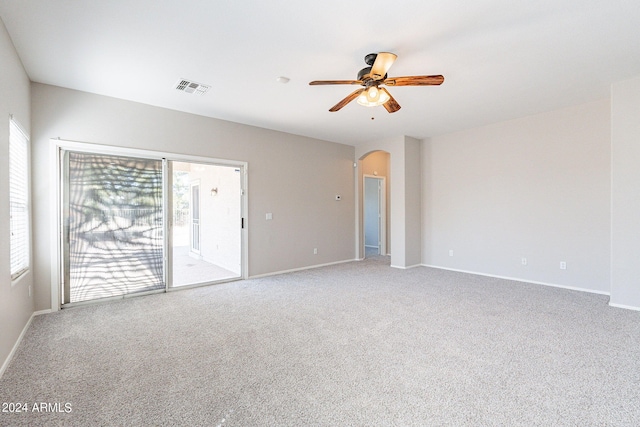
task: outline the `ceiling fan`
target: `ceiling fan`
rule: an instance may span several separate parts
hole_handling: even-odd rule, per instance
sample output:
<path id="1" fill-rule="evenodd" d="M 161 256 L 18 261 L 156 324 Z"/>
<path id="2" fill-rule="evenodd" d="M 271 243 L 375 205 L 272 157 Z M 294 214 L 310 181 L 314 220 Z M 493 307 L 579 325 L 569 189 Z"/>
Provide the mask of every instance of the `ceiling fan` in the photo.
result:
<path id="1" fill-rule="evenodd" d="M 364 87 L 356 90 L 328 110 L 334 112 L 338 111 L 355 99 L 361 106 L 376 106 L 383 105 L 390 114 L 398 111 L 401 107 L 386 89 L 379 85 L 394 86 L 424 86 L 439 85 L 443 83 L 444 79 L 443 75 L 418 76 L 388 77 L 387 72 L 398 56 L 388 52 L 381 52 L 376 54 L 372 53 L 365 56 L 365 62 L 368 66 L 359 71 L 357 75 L 357 80 L 328 80 L 312 81 L 308 85 L 360 85 Z"/>

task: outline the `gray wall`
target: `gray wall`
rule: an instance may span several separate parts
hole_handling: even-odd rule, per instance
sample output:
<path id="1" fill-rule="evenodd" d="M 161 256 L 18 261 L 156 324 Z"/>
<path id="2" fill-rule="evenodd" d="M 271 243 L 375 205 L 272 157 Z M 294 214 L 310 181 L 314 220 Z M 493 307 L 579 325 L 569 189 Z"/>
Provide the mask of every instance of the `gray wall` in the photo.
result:
<path id="1" fill-rule="evenodd" d="M 292 269 L 354 259 L 354 147 L 194 115 L 112 98 L 40 84 L 32 84 L 33 119 L 34 211 L 34 233 L 39 237 L 35 247 L 37 309 L 50 308 L 50 215 L 49 194 L 54 184 L 49 182 L 49 169 L 53 163 L 49 152 L 50 138 L 60 137 L 61 139 L 242 161 L 248 161 L 249 195 L 249 275 L 254 276 Z M 266 212 L 273 212 L 273 220 L 265 221 Z M 341 201 L 334 200 L 337 194 L 343 196 Z M 318 255 L 313 255 L 313 248 L 318 248 Z"/>
<path id="2" fill-rule="evenodd" d="M 9 229 L 10 225 L 9 210 L 9 117 L 11 113 L 27 132 L 30 132 L 30 89 L 29 80 L 2 21 L 0 20 L 0 175 L 0 238 L 0 295 L 0 369 L 4 364 L 14 345 L 33 312 L 34 306 L 33 298 L 29 294 L 29 287 L 33 285 L 33 268 L 12 284 L 10 270 Z"/>
<path id="3" fill-rule="evenodd" d="M 410 267 L 421 265 L 422 225 L 421 217 L 422 215 L 422 208 L 421 204 L 422 198 L 422 190 L 421 173 L 422 169 L 421 158 L 422 142 L 416 139 L 409 137 L 405 137 L 404 146 L 404 153 L 405 159 L 403 168 L 404 172 L 405 192 L 405 258 L 405 266 Z"/>
<path id="4" fill-rule="evenodd" d="M 431 138 L 423 146 L 423 264 L 608 293 L 610 289 L 610 158 L 610 103 L 607 99 L 560 110 Z M 559 268 L 561 260 L 567 263 L 566 271 Z M 528 265 L 520 264 L 523 257 L 527 257 Z M 449 250 L 454 250 L 454 257 L 449 256 Z"/>
<path id="5" fill-rule="evenodd" d="M 640 77 L 612 85 L 612 244 L 611 305 L 640 309 Z"/>

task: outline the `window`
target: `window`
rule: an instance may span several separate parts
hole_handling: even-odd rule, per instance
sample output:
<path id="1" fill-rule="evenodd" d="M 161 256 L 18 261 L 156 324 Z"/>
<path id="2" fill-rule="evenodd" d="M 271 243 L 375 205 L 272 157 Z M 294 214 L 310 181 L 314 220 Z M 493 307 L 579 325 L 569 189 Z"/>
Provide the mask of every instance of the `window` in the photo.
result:
<path id="1" fill-rule="evenodd" d="M 29 161 L 29 143 L 28 138 L 15 121 L 11 118 L 10 123 L 9 160 L 10 190 L 9 194 L 10 214 L 10 267 L 12 280 L 17 278 L 28 270 L 29 266 Z"/>

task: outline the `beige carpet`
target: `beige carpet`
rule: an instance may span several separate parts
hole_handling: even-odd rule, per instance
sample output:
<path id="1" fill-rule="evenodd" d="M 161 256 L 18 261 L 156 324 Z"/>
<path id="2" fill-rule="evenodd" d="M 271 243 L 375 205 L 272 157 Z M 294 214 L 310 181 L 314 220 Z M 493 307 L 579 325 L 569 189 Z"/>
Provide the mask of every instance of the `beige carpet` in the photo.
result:
<path id="1" fill-rule="evenodd" d="M 609 307 L 604 296 L 425 268 L 402 270 L 389 268 L 387 258 L 374 257 L 364 261 L 282 275 L 76 308 L 36 317 L 0 383 L 0 402 L 26 402 L 29 413 L 0 413 L 0 425 L 23 426 L 54 425 L 355 426 L 640 426 L 640 313 Z M 40 401 L 59 411 L 32 412 L 32 405 Z"/>

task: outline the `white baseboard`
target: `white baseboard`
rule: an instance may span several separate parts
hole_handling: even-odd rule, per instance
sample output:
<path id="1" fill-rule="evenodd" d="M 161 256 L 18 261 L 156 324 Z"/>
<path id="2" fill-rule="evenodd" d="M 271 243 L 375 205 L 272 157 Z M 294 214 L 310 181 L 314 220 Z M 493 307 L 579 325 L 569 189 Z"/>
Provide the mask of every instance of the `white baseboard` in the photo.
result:
<path id="1" fill-rule="evenodd" d="M 400 269 L 410 269 L 418 267 L 423 266 L 422 264 L 414 264 L 416 265 L 406 266 L 402 266 L 390 265 L 390 267 Z"/>
<path id="2" fill-rule="evenodd" d="M 35 313 L 33 313 L 25 325 L 17 340 L 12 349 L 8 355 L 6 359 L 0 368 L 0 377 L 1 379 L 4 373 L 12 359 L 23 338 L 31 323 Z"/>
<path id="3" fill-rule="evenodd" d="M 334 265 L 351 262 L 359 260 L 357 259 L 350 259 L 322 264 L 320 264 L 303 267 L 285 270 L 273 272 L 256 275 L 249 276 L 248 279 L 260 278 L 265 277 L 283 274 L 293 272 L 307 270 Z"/>
<path id="4" fill-rule="evenodd" d="M 53 311 L 50 309 L 44 309 L 46 310 L 35 311 L 30 317 L 20 334 L 11 351 L 4 362 L 0 368 L 0 379 L 3 375 L 14 355 L 28 329 L 29 328 L 34 317 L 39 315 L 51 313 Z"/>
<path id="5" fill-rule="evenodd" d="M 47 309 L 43 310 L 37 311 L 33 313 L 33 316 L 37 316 L 45 314 L 48 314 L 54 312 L 50 309 Z"/>
<path id="6" fill-rule="evenodd" d="M 609 306 L 613 307 L 618 308 L 626 309 L 636 311 L 640 311 L 640 307 L 626 305 L 614 303 L 609 302 Z"/>
<path id="7" fill-rule="evenodd" d="M 464 270 L 444 267 L 432 265 L 422 264 L 422 266 L 432 268 L 451 271 L 464 273 L 507 280 L 515 281 L 546 286 L 565 289 L 597 294 L 610 296 L 609 292 L 590 289 L 556 284 L 529 280 L 520 278 L 496 275 Z"/>

